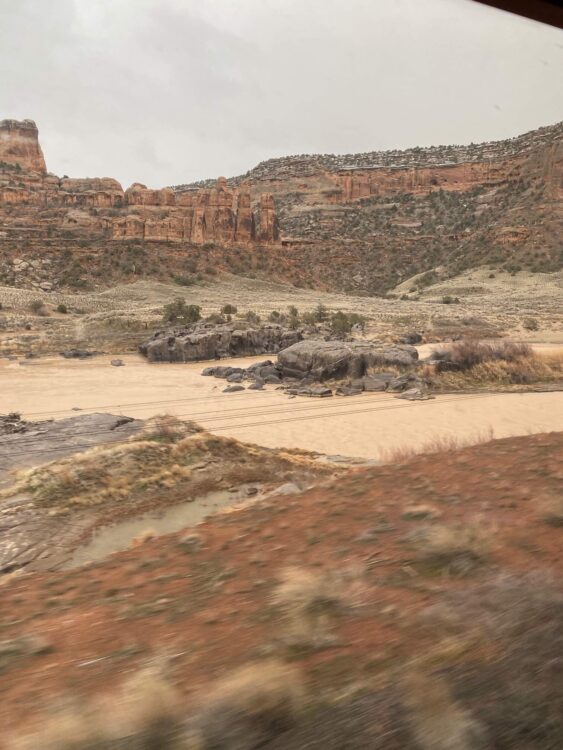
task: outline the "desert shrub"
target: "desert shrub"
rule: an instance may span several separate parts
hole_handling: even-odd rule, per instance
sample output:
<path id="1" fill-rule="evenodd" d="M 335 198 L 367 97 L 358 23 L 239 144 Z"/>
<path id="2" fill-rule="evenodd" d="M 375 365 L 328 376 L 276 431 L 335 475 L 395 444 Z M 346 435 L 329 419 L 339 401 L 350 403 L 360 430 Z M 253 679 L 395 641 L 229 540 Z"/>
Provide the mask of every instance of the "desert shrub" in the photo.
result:
<path id="1" fill-rule="evenodd" d="M 163 309 L 163 322 L 165 322 L 182 325 L 189 325 L 196 322 L 201 319 L 201 307 L 197 305 L 187 304 L 185 300 L 177 297 L 174 301 L 166 305 Z"/>
<path id="2" fill-rule="evenodd" d="M 245 313 L 244 318 L 247 321 L 253 324 L 259 324 L 261 320 L 260 316 L 254 311 L 250 310 Z"/>
<path id="3" fill-rule="evenodd" d="M 482 363 L 500 361 L 513 362 L 534 356 L 532 350 L 528 345 L 509 342 L 503 342 L 499 344 L 489 344 L 474 340 L 466 340 L 455 343 L 449 350 L 441 352 L 441 359 L 449 361 L 455 364 L 458 370 L 464 371 L 469 370 Z"/>
<path id="4" fill-rule="evenodd" d="M 219 313 L 213 313 L 208 316 L 205 319 L 207 322 L 215 324 L 222 324 L 227 321 L 232 320 L 230 314 L 225 317 Z"/>
<path id="5" fill-rule="evenodd" d="M 271 311 L 268 317 L 268 322 L 278 323 L 282 321 L 284 316 L 278 311 L 276 310 L 272 310 L 274 311 Z"/>
<path id="6" fill-rule="evenodd" d="M 166 443 L 173 443 L 185 437 L 202 431 L 202 428 L 194 422 L 181 420 L 171 415 L 163 414 L 151 418 L 146 421 L 142 433 L 143 439 Z"/>
<path id="7" fill-rule="evenodd" d="M 484 750 L 487 746 L 487 733 L 483 724 L 477 720 L 453 698 L 448 684 L 443 676 L 422 671 L 415 667 L 407 670 L 401 681 L 403 707 L 406 709 L 406 720 L 418 747 L 422 750 Z"/>
<path id="8" fill-rule="evenodd" d="M 37 299 L 30 302 L 29 307 L 30 311 L 37 315 L 45 315 L 48 313 L 42 300 Z"/>
<path id="9" fill-rule="evenodd" d="M 260 747 L 296 723 L 305 706 L 306 697 L 301 676 L 297 669 L 277 660 L 272 659 L 241 668 L 219 680 L 202 696 L 201 707 L 194 720 L 195 733 L 201 737 L 201 747 L 216 750 L 246 749 Z"/>
<path id="10" fill-rule="evenodd" d="M 423 288 L 431 285 L 438 281 L 438 275 L 433 269 L 422 274 L 416 281 L 416 283 L 419 288 Z"/>
<path id="11" fill-rule="evenodd" d="M 490 547 L 490 536 L 482 525 L 477 523 L 453 523 L 449 524 L 436 524 L 417 529 L 410 535 L 409 540 L 415 550 L 415 562 L 422 568 L 431 572 L 444 571 L 455 574 L 464 574 L 471 571 L 485 560 Z"/>
<path id="12" fill-rule="evenodd" d="M 61 303 L 57 306 L 57 308 L 56 309 L 58 313 L 65 314 L 69 313 L 68 312 L 67 306 L 65 304 Z"/>
<path id="13" fill-rule="evenodd" d="M 197 748 L 185 735 L 181 722 L 182 716 L 182 704 L 176 690 L 154 670 L 146 669 L 134 675 L 123 683 L 119 689 L 87 703 L 67 698 L 51 707 L 48 717 L 40 729 L 16 740 L 12 745 L 13 750 L 35 750 L 40 747 L 44 750 L 113 750 L 120 748 L 131 750 L 174 750 L 180 747 L 190 750 Z M 178 744 L 178 737 L 182 737 L 182 745 Z"/>
<path id="14" fill-rule="evenodd" d="M 523 326 L 526 330 L 531 331 L 537 331 L 539 328 L 539 324 L 536 318 L 526 318 L 523 323 Z"/>
<path id="15" fill-rule="evenodd" d="M 329 319 L 329 312 L 326 306 L 319 302 L 314 311 L 314 315 L 315 321 L 321 323 Z"/>
<path id="16" fill-rule="evenodd" d="M 454 297 L 450 295 L 445 295 L 444 297 L 443 295 L 441 302 L 444 304 L 459 304 L 460 302 L 459 298 L 458 297 Z"/>
<path id="17" fill-rule="evenodd" d="M 545 523 L 555 527 L 563 527 L 563 496 L 559 495 L 559 496 L 552 497 L 545 500 L 541 503 L 542 507 L 542 517 Z"/>
<path id="18" fill-rule="evenodd" d="M 359 325 L 363 329 L 365 325 L 365 318 L 357 313 L 345 313 L 340 310 L 331 314 L 330 323 L 332 330 L 336 333 L 349 333 L 355 325 Z"/>
<path id="19" fill-rule="evenodd" d="M 190 286 L 194 284 L 193 278 L 187 275 L 176 275 L 172 278 L 176 284 L 182 286 Z"/>
<path id="20" fill-rule="evenodd" d="M 332 573 L 320 573 L 298 567 L 290 567 L 281 571 L 278 585 L 272 594 L 272 602 L 280 612 L 287 630 L 286 637 L 290 644 L 305 646 L 319 646 L 332 640 L 331 629 L 337 616 L 345 610 L 347 599 L 347 588 L 351 588 L 351 584 L 359 579 L 359 572 L 353 569 Z"/>
<path id="21" fill-rule="evenodd" d="M 563 714 L 561 707 L 563 692 L 563 669 L 561 657 L 563 650 L 563 591 L 560 584 L 540 571 L 523 576 L 502 575 L 491 582 L 450 595 L 450 607 L 445 611 L 456 615 L 463 627 L 479 628 L 490 655 L 484 659 L 475 659 L 467 664 L 454 665 L 449 670 L 455 696 L 474 711 L 476 715 L 488 728 L 492 747 L 502 750 L 521 748 L 528 750 L 557 750 L 563 746 Z"/>
<path id="22" fill-rule="evenodd" d="M 237 307 L 234 305 L 229 303 L 224 305 L 223 306 L 220 311 L 222 315 L 235 315 L 237 312 Z"/>

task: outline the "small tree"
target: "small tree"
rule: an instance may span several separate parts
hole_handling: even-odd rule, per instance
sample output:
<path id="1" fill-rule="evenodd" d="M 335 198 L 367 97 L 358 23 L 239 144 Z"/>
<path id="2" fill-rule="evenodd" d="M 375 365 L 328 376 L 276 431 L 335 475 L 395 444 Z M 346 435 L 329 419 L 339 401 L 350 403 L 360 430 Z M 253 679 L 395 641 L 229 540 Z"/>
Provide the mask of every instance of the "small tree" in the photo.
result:
<path id="1" fill-rule="evenodd" d="M 259 324 L 261 320 L 260 316 L 254 311 L 250 310 L 245 314 L 244 319 L 253 324 Z"/>
<path id="2" fill-rule="evenodd" d="M 233 315 L 237 313 L 237 308 L 235 305 L 229 304 L 225 304 L 221 309 L 221 313 L 224 315 Z"/>
<path id="3" fill-rule="evenodd" d="M 178 298 L 163 308 L 163 321 L 170 323 L 182 325 L 189 325 L 198 321 L 201 319 L 201 307 L 197 305 L 187 304 L 184 299 Z"/>
<path id="4" fill-rule="evenodd" d="M 314 313 L 316 321 L 320 323 L 325 321 L 329 318 L 329 313 L 327 307 L 320 302 L 315 309 Z"/>
<path id="5" fill-rule="evenodd" d="M 300 317 L 298 309 L 293 305 L 288 306 L 288 324 L 291 329 L 297 329 L 300 324 Z"/>

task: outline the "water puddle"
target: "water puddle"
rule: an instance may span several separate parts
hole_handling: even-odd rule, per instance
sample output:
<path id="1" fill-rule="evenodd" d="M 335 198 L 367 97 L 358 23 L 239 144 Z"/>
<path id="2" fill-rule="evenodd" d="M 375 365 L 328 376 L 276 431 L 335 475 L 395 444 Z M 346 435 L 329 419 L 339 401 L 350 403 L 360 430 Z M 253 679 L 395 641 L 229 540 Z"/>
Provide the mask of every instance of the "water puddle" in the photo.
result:
<path id="1" fill-rule="evenodd" d="M 64 564 L 63 568 L 73 568 L 103 559 L 112 553 L 129 548 L 134 539 L 141 536 L 149 530 L 157 535 L 175 532 L 198 523 L 208 516 L 222 509 L 253 500 L 259 495 L 249 493 L 250 488 L 261 489 L 255 484 L 240 486 L 235 493 L 224 490 L 212 492 L 189 502 L 185 502 L 148 512 L 140 516 L 103 527 L 95 531 L 88 543 L 75 550 L 71 558 Z"/>

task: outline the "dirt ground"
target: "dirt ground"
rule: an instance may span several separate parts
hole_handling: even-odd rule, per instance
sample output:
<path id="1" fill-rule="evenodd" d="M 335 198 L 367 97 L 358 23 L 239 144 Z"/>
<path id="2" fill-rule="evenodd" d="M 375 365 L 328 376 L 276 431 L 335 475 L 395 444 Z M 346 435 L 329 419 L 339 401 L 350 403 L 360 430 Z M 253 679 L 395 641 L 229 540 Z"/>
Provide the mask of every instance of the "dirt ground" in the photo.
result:
<path id="1" fill-rule="evenodd" d="M 436 456 L 419 457 L 405 464 L 359 470 L 297 496 L 274 498 L 245 510 L 212 518 L 196 528 L 201 544 L 187 551 L 178 534 L 162 536 L 83 569 L 18 577 L 3 585 L 0 627 L 5 644 L 26 636 L 35 638 L 44 647 L 4 662 L 0 716 L 5 736 L 44 717 L 56 695 L 93 695 L 114 688 L 122 678 L 152 659 L 165 660 L 170 678 L 186 698 L 186 707 L 210 681 L 234 667 L 278 653 L 288 630 L 270 602 L 283 566 L 296 565 L 321 575 L 355 566 L 358 572 L 347 610 L 333 625 L 336 638 L 322 648 L 293 653 L 292 661 L 303 671 L 312 694 L 330 690 L 344 702 L 348 696 L 376 689 L 395 674 L 389 668 L 424 654 L 449 671 L 488 669 L 503 657 L 503 648 L 469 631 L 452 639 L 452 622 L 438 626 L 425 613 L 442 611 L 449 597 L 462 590 L 469 604 L 482 586 L 503 576 L 527 576 L 532 570 L 547 580 L 562 573 L 561 529 L 544 522 L 544 505 L 560 496 L 563 432 L 502 440 Z M 479 521 L 490 543 L 475 566 L 460 575 L 417 568 L 409 540 L 429 524 L 427 513 L 443 524 L 463 526 Z M 345 721 L 334 723 L 326 747 L 365 748 L 365 738 Z M 309 745 L 300 735 L 281 735 L 275 747 L 321 747 L 322 731 L 319 727 Z M 468 694 L 473 708 L 487 711 L 500 686 L 487 683 L 488 692 Z M 517 714 L 501 702 L 504 725 Z M 385 748 L 412 747 L 391 736 Z M 381 729 L 374 727 L 374 744 Z M 465 628 L 472 622 L 466 613 Z"/>
<path id="2" fill-rule="evenodd" d="M 162 307 L 177 296 L 201 306 L 203 315 L 216 314 L 224 304 L 235 304 L 240 314 L 252 309 L 265 319 L 272 310 L 285 311 L 292 304 L 302 312 L 313 310 L 320 302 L 330 309 L 361 314 L 368 319 L 367 332 L 369 336 L 387 339 L 415 330 L 425 334 L 429 340 L 440 340 L 456 335 L 475 335 L 481 338 L 499 335 L 508 335 L 523 340 L 563 343 L 563 315 L 560 302 L 563 294 L 563 274 L 498 273 L 492 280 L 488 268 L 474 270 L 425 288 L 417 295 L 419 299 L 400 299 L 412 287 L 412 280 L 406 281 L 395 291 L 396 298 L 390 299 L 329 293 L 227 274 L 187 287 L 151 281 L 141 281 L 104 290 L 79 294 L 51 293 L 0 286 L 0 353 L 55 352 L 74 346 L 102 349 L 106 351 L 133 351 L 161 321 Z M 43 316 L 31 313 L 30 304 L 35 300 L 44 301 L 49 315 Z M 447 295 L 460 299 L 456 304 L 442 304 Z M 67 306 L 68 314 L 57 313 L 56 306 L 61 303 Z"/>

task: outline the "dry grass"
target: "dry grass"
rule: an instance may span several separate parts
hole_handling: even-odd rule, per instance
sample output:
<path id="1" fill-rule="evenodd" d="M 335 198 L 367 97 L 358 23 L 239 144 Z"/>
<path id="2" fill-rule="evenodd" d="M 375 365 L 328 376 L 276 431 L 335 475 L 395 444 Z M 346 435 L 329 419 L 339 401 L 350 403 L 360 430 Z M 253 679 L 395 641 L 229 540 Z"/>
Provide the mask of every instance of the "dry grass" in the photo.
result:
<path id="1" fill-rule="evenodd" d="M 416 551 L 415 561 L 424 569 L 432 571 L 460 574 L 468 573 L 485 560 L 490 550 L 491 544 L 491 531 L 478 521 L 443 524 L 436 524 L 417 529 L 409 538 Z"/>
<path id="2" fill-rule="evenodd" d="M 563 355 L 557 353 L 549 354 L 536 353 L 529 345 L 510 342 L 491 344 L 470 340 L 455 343 L 451 348 L 440 353 L 440 359 L 436 364 L 425 368 L 425 374 L 429 377 L 436 376 L 439 384 L 452 388 L 476 385 L 527 385 L 537 383 L 557 381 L 563 379 Z M 452 372 L 447 368 L 455 368 Z"/>
<path id="3" fill-rule="evenodd" d="M 403 677 L 401 686 L 404 706 L 407 710 L 407 720 L 417 745 L 423 750 L 483 750 L 488 746 L 485 729 L 471 714 L 454 701 L 447 683 L 441 676 L 425 673 L 417 669 L 410 669 Z"/>
<path id="4" fill-rule="evenodd" d="M 260 746 L 279 733 L 291 727 L 298 719 L 305 706 L 306 696 L 300 672 L 296 668 L 273 659 L 243 667 L 217 681 L 201 699 L 201 707 L 195 717 L 194 726 L 202 741 L 201 747 L 210 750 L 243 750 Z"/>
<path id="5" fill-rule="evenodd" d="M 283 570 L 279 576 L 280 582 L 274 591 L 272 597 L 272 603 L 280 610 L 287 629 L 286 640 L 295 645 L 312 646 L 321 646 L 333 641 L 331 631 L 336 619 L 352 602 L 353 593 L 357 588 L 361 572 L 355 569 L 346 570 L 335 573 L 321 573 L 297 567 L 290 567 Z"/>
<path id="6" fill-rule="evenodd" d="M 540 504 L 542 511 L 542 518 L 545 523 L 555 527 L 563 527 L 563 495 L 559 495 L 544 499 Z"/>
<path id="7" fill-rule="evenodd" d="M 380 460 L 384 463 L 403 463 L 408 461 L 418 455 L 422 455 L 446 452 L 451 452 L 475 445 L 487 443 L 494 439 L 494 431 L 491 426 L 488 430 L 477 434 L 471 437 L 463 439 L 455 435 L 443 435 L 437 436 L 426 442 L 420 446 L 399 446 L 394 448 L 382 450 L 379 455 Z"/>
<path id="8" fill-rule="evenodd" d="M 483 633 L 481 653 L 485 648 L 486 659 L 475 654 L 468 661 L 450 665 L 448 669 L 456 697 L 485 723 L 491 736 L 491 746 L 500 750 L 523 748 L 527 750 L 559 750 L 563 745 L 563 671 L 561 661 L 563 650 L 563 593 L 560 581 L 549 576 L 545 571 L 538 570 L 523 576 L 501 575 L 492 581 L 449 594 L 449 605 L 464 627 L 479 628 Z"/>
<path id="9" fill-rule="evenodd" d="M 183 422 L 172 417 L 158 417 L 148 423 L 144 431 L 126 442 L 95 447 L 80 454 L 61 459 L 21 473 L 15 486 L 4 492 L 4 496 L 22 492 L 30 494 L 35 503 L 44 507 L 59 509 L 101 506 L 105 504 L 135 502 L 146 492 L 169 491 L 178 494 L 181 490 L 193 496 L 251 481 L 263 481 L 265 477 L 279 476 L 282 480 L 294 474 L 318 476 L 330 473 L 330 467 L 323 466 L 307 455 L 285 453 L 242 443 L 230 438 L 215 436 L 205 432 L 191 422 Z"/>
<path id="10" fill-rule="evenodd" d="M 154 669 L 145 669 L 124 682 L 118 691 L 85 703 L 70 699 L 51 707 L 49 718 L 35 731 L 14 741 L 10 747 L 14 750 L 106 750 L 118 748 L 125 750 L 198 750 L 198 742 L 193 742 L 184 734 L 182 724 L 182 703 L 174 688 Z"/>

